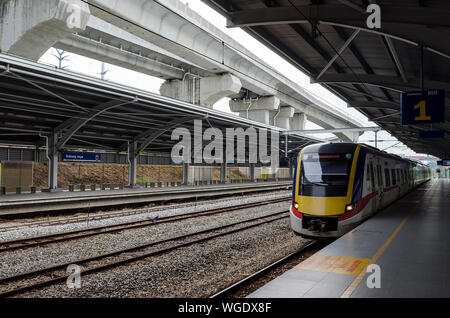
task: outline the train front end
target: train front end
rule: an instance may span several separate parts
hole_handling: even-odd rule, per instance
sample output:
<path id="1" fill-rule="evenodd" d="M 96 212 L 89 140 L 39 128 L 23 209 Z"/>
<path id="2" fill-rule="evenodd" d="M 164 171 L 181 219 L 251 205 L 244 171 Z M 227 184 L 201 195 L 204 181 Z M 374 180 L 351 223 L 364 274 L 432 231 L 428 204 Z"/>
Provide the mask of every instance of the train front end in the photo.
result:
<path id="1" fill-rule="evenodd" d="M 305 147 L 298 156 L 294 174 L 293 193 L 293 200 L 290 210 L 291 227 L 296 233 L 305 237 L 324 238 L 339 237 L 354 227 L 354 220 L 349 220 L 354 214 L 356 208 L 352 203 L 352 190 L 354 186 L 355 174 L 360 146 L 349 143 L 341 143 L 337 144 L 318 144 Z"/>

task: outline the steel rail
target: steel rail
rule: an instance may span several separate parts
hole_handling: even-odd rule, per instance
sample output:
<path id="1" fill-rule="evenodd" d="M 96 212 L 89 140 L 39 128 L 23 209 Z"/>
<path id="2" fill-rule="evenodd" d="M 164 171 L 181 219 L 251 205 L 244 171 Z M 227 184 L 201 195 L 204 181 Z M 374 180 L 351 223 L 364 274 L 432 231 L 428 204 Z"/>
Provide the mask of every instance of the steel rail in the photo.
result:
<path id="1" fill-rule="evenodd" d="M 102 260 L 112 257 L 119 257 L 119 259 L 95 266 L 89 267 L 82 270 L 81 274 L 84 275 L 95 273 L 150 257 L 160 255 L 180 248 L 189 246 L 249 229 L 265 224 L 284 219 L 289 217 L 288 212 L 285 210 L 280 212 L 236 222 L 188 234 L 182 235 L 129 248 L 122 249 L 92 257 L 75 260 L 61 264 L 53 265 L 40 269 L 18 274 L 0 279 L 0 286 L 10 283 L 15 283 L 26 279 L 30 279 L 31 283 L 16 287 L 11 288 L 4 290 L 0 290 L 0 297 L 7 297 L 66 281 L 71 276 L 65 271 L 68 266 L 73 264 L 86 266 L 88 264 L 95 261 Z M 185 242 L 181 242 L 177 244 L 154 251 L 145 252 L 146 248 L 157 246 L 166 243 L 182 240 L 200 235 L 238 226 L 250 222 L 258 222 L 252 224 L 215 234 Z M 128 256 L 131 253 L 137 253 L 142 250 L 140 254 Z M 43 276 L 39 280 L 39 274 Z"/>
<path id="2" fill-rule="evenodd" d="M 178 215 L 168 216 L 157 220 L 153 219 L 140 220 L 96 227 L 79 229 L 65 232 L 36 236 L 14 240 L 0 242 L 0 252 L 11 251 L 36 246 L 40 246 L 53 243 L 73 240 L 110 233 L 115 233 L 121 231 L 157 225 L 158 224 L 170 223 L 174 222 L 203 216 L 207 216 L 225 213 L 250 208 L 283 202 L 288 200 L 290 198 L 280 198 L 261 202 L 256 202 L 238 205 L 230 207 L 218 208 L 195 212 Z"/>
<path id="3" fill-rule="evenodd" d="M 271 271 L 297 257 L 303 253 L 317 243 L 317 241 L 312 241 L 298 250 L 286 256 L 281 258 L 260 270 L 257 271 L 249 275 L 235 283 L 217 292 L 208 298 L 217 298 L 225 295 L 226 294 L 234 292 L 240 288 L 257 279 L 263 275 Z"/>

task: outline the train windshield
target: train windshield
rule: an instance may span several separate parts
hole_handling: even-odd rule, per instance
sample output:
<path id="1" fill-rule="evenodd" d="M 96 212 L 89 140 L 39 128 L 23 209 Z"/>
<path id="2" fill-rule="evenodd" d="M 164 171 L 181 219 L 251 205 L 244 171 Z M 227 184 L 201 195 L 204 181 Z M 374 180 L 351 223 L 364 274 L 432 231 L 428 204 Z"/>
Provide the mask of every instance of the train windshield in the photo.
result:
<path id="1" fill-rule="evenodd" d="M 299 194 L 306 196 L 346 196 L 353 155 L 351 153 L 343 154 L 328 154 L 308 153 L 302 155 L 300 178 Z"/>

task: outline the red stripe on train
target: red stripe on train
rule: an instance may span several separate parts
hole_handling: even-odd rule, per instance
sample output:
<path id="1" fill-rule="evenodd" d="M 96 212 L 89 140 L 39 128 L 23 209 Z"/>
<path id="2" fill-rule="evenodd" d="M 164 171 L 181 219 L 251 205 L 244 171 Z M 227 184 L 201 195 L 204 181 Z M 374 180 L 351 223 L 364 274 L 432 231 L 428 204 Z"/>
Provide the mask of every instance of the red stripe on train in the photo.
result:
<path id="1" fill-rule="evenodd" d="M 372 198 L 373 198 L 378 195 L 378 191 L 374 192 L 372 192 L 372 193 L 366 196 L 356 203 L 356 208 L 353 210 L 344 214 L 339 216 L 338 219 L 338 221 L 342 221 L 350 218 L 354 216 L 360 212 L 365 208 Z"/>

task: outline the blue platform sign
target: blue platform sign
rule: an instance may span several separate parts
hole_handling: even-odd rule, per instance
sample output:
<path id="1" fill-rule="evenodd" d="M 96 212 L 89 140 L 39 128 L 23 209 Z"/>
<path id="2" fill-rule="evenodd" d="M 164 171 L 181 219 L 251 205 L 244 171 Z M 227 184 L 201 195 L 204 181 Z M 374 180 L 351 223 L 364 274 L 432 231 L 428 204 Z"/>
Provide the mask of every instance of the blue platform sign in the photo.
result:
<path id="1" fill-rule="evenodd" d="M 430 90 L 426 91 L 401 93 L 401 109 L 402 125 L 409 125 L 431 123 L 445 123 L 446 118 L 445 115 L 445 90 Z"/>
<path id="2" fill-rule="evenodd" d="M 444 138 L 445 136 L 445 132 L 443 131 L 419 131 L 419 138 L 422 139 L 427 139 Z"/>
<path id="3" fill-rule="evenodd" d="M 100 162 L 100 154 L 94 153 L 63 153 L 63 161 L 68 162 Z"/>

